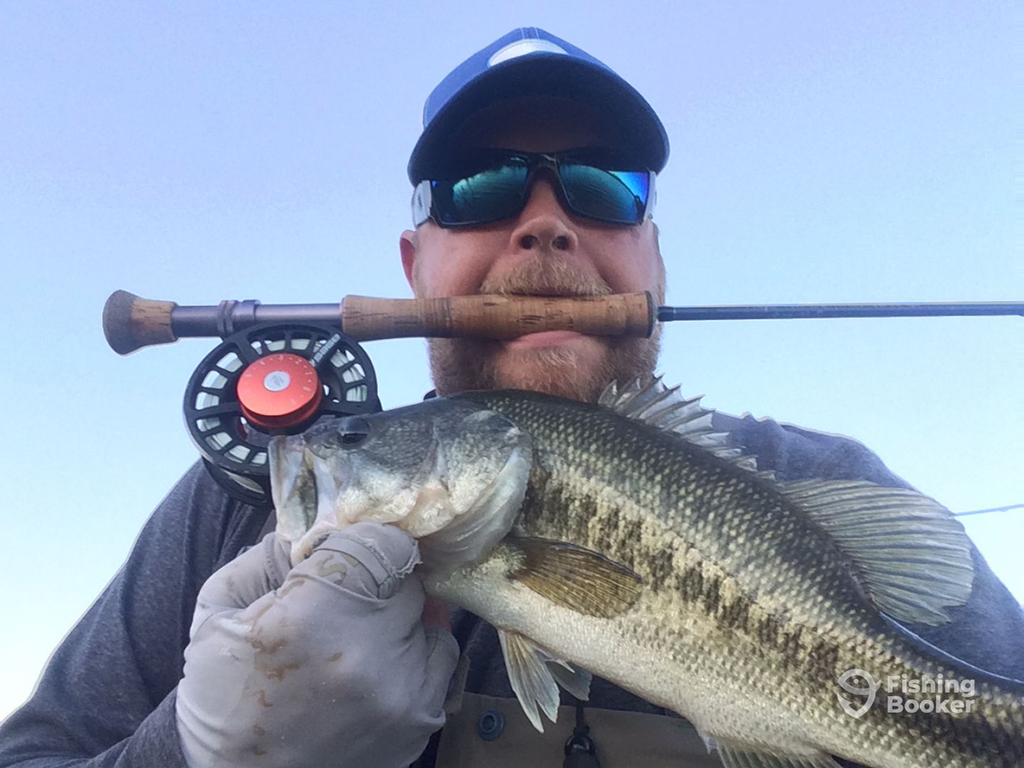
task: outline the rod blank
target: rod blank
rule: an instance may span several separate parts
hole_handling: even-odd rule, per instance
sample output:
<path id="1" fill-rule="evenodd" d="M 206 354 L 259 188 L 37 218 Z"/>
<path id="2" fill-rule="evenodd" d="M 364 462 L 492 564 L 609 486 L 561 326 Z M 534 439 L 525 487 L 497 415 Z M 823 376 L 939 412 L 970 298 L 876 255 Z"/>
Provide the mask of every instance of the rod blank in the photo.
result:
<path id="1" fill-rule="evenodd" d="M 1024 302 L 979 302 L 975 303 L 882 303 L 860 304 L 824 304 L 810 305 L 794 304 L 772 305 L 727 305 L 696 307 L 659 307 L 657 317 L 659 322 L 691 320 L 846 318 L 885 317 L 978 316 L 1004 316 L 1009 315 L 1024 316 Z"/>

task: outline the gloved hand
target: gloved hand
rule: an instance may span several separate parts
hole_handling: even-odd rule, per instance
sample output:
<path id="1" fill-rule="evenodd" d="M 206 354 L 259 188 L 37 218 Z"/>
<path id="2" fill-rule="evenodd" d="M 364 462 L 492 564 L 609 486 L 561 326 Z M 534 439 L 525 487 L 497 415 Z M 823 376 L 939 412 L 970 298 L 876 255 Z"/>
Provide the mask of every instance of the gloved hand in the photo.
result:
<path id="1" fill-rule="evenodd" d="M 290 570 L 287 548 L 273 533 L 211 576 L 199 593 L 176 704 L 177 725 L 183 752 L 190 768 L 257 766 L 280 768 L 352 768 L 409 766 L 423 751 L 431 734 L 444 724 L 443 701 L 460 653 L 450 632 L 424 628 L 421 619 L 425 598 L 420 580 L 410 573 L 420 558 L 415 540 L 393 526 L 362 522 L 328 536 L 307 559 Z"/>

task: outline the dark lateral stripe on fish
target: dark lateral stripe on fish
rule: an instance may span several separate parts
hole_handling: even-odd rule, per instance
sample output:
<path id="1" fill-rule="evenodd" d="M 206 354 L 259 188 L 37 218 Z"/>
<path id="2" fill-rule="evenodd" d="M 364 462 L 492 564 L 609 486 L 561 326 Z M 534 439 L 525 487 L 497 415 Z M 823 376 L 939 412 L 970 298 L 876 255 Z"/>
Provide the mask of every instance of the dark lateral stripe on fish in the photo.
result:
<path id="1" fill-rule="evenodd" d="M 700 560 L 677 571 L 673 565 L 673 552 L 664 550 L 650 551 L 637 546 L 641 539 L 642 520 L 625 518 L 621 510 L 599 505 L 595 499 L 580 494 L 574 484 L 554 482 L 545 470 L 534 469 L 524 502 L 524 517 L 529 521 L 543 518 L 553 537 L 582 542 L 644 576 L 647 588 L 653 591 L 674 591 L 685 603 L 699 604 L 705 613 L 716 618 L 719 627 L 726 632 L 736 632 L 754 638 L 753 650 L 758 656 L 781 658 L 785 670 L 799 673 L 833 704 L 839 687 L 834 683 L 845 670 L 862 665 L 860 654 L 813 635 L 813 628 L 790 622 L 743 594 L 727 599 L 722 596 L 723 578 Z M 921 712 L 892 715 L 876 704 L 862 719 L 877 721 L 878 727 L 895 727 L 892 718 L 908 718 L 903 724 L 924 738 L 957 743 L 959 747 L 974 756 L 987 759 L 1004 754 L 1019 754 L 1024 748 L 1024 736 L 1010 723 L 998 722 L 995 712 L 986 717 L 979 711 L 955 716 Z M 893 658 L 897 673 L 915 673 Z M 952 669 L 936 669 L 934 673 L 948 676 L 959 671 L 954 664 Z M 556 518 L 544 510 L 574 510 Z"/>
<path id="2" fill-rule="evenodd" d="M 642 575 L 646 574 L 646 586 L 654 592 L 675 591 L 686 603 L 700 603 L 707 614 L 716 618 L 723 629 L 744 633 L 758 638 L 761 644 L 777 651 L 788 667 L 804 667 L 817 679 L 835 679 L 842 670 L 838 669 L 839 647 L 820 641 L 805 651 L 800 637 L 804 627 L 786 622 L 778 616 L 765 612 L 751 598 L 741 594 L 727 601 L 721 596 L 722 577 L 718 575 L 705 576 L 702 561 L 688 566 L 680 572 L 673 567 L 673 553 L 665 550 L 641 551 L 635 544 L 640 541 L 640 520 L 623 520 L 616 510 L 600 510 L 593 499 L 573 493 L 569 487 L 551 481 L 546 472 L 535 470 L 524 503 L 524 515 L 539 517 L 545 509 L 564 509 L 570 502 L 578 507 L 578 514 L 561 516 L 554 535 L 570 541 L 587 541 L 589 546 Z M 599 521 L 608 518 L 606 525 L 593 525 L 590 521 Z M 597 535 L 589 535 L 596 527 Z M 586 529 L 578 523 L 587 523 Z M 550 517 L 545 523 L 552 525 Z"/>

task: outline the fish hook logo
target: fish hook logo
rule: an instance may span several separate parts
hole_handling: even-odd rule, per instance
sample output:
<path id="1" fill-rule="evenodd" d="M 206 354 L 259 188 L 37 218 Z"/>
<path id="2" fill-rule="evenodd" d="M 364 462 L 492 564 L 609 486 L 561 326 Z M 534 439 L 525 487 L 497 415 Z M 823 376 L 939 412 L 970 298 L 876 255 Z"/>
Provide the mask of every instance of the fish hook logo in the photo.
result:
<path id="1" fill-rule="evenodd" d="M 861 669 L 853 668 L 842 673 L 838 679 L 839 686 L 848 693 L 866 697 L 866 701 L 859 707 L 855 707 L 841 693 L 837 692 L 837 698 L 842 709 L 849 715 L 855 718 L 860 718 L 867 712 L 874 703 L 879 684 L 869 673 Z"/>

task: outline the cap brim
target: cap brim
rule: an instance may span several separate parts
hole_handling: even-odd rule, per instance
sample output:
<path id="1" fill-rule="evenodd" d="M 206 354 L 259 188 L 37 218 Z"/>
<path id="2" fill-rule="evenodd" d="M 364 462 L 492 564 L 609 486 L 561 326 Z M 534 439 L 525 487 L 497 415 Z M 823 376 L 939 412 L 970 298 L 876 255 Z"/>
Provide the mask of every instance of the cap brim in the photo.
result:
<path id="1" fill-rule="evenodd" d="M 415 145 L 408 166 L 408 175 L 413 184 L 431 176 L 432 163 L 437 163 L 452 150 L 446 143 L 453 133 L 470 117 L 488 106 L 509 98 L 526 95 L 556 96 L 591 104 L 609 121 L 611 130 L 629 145 L 630 152 L 650 170 L 660 172 L 667 161 L 668 138 L 660 119 L 644 98 L 623 79 L 604 67 L 562 54 L 550 53 L 536 53 L 495 65 L 472 80 L 447 102 L 426 128 Z"/>

